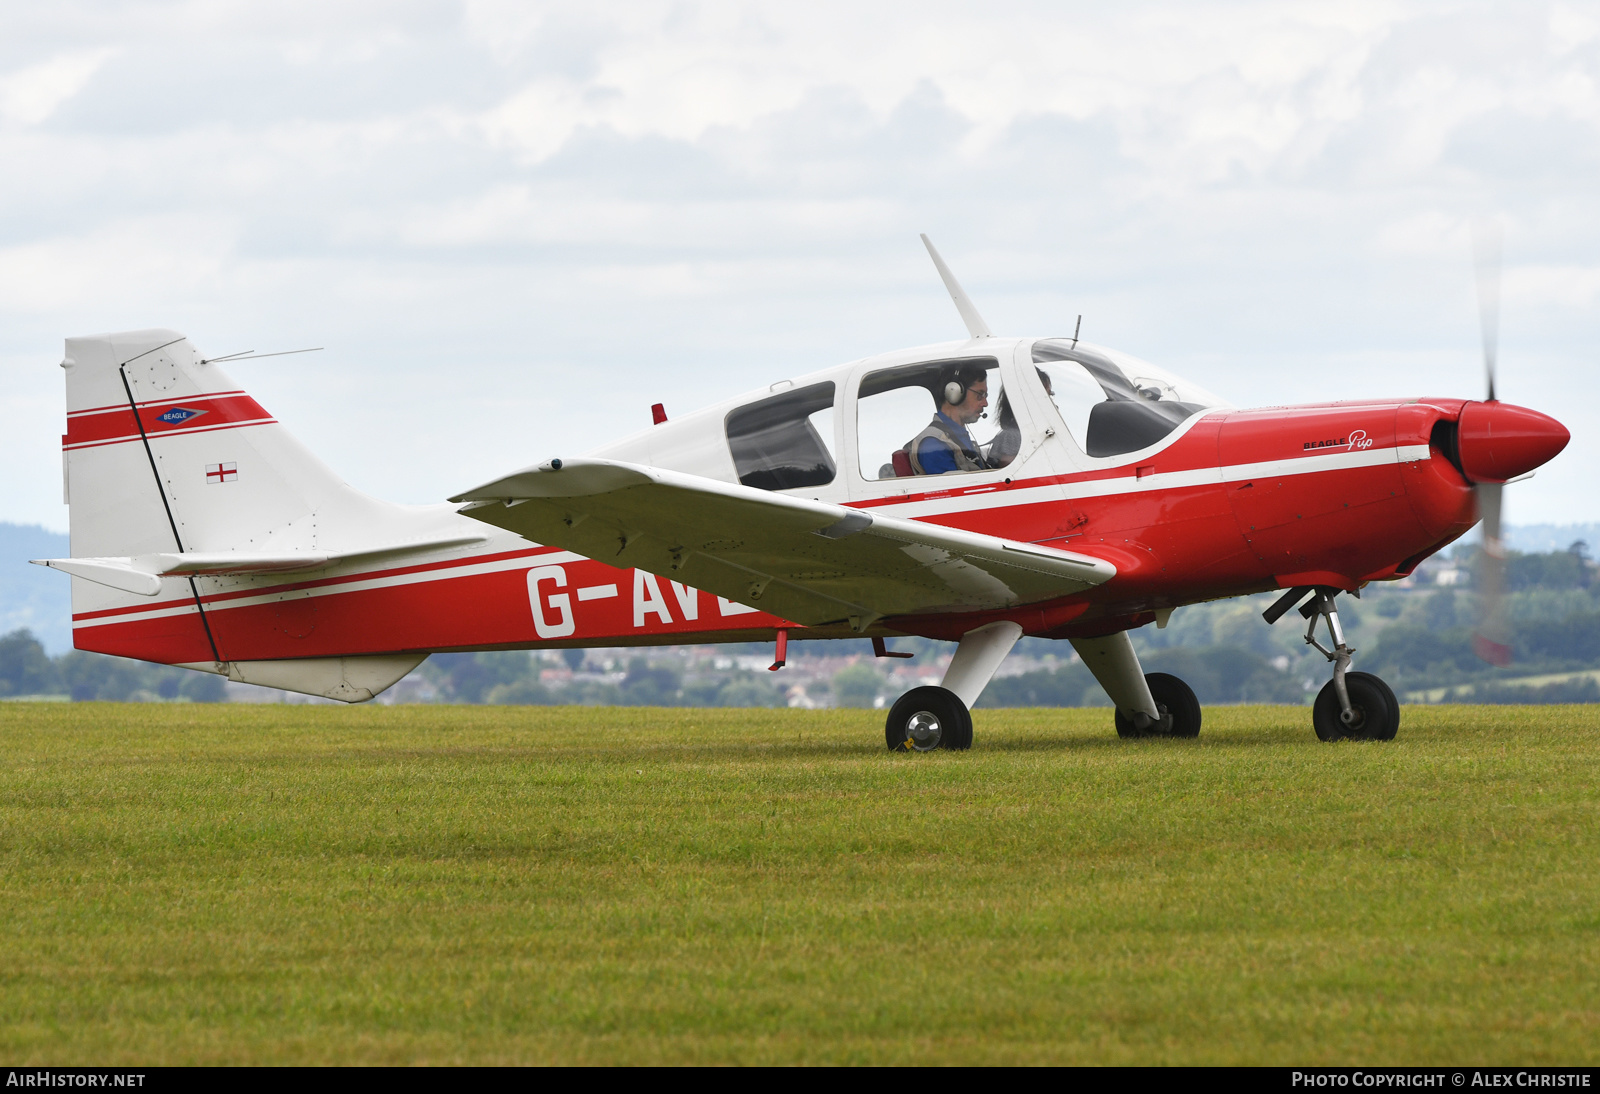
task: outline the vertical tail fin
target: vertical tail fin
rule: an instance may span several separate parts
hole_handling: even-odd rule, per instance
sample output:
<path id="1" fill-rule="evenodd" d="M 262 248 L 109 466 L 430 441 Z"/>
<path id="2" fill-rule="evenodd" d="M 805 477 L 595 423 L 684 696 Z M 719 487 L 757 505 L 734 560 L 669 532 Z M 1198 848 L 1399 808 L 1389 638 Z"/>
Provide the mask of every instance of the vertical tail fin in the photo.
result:
<path id="1" fill-rule="evenodd" d="M 68 419 L 63 445 L 72 555 L 77 559 L 126 560 L 185 552 L 279 554 L 338 552 L 387 532 L 404 538 L 405 510 L 355 492 L 297 441 L 217 364 L 206 362 L 185 336 L 171 330 L 147 330 L 67 339 L 65 361 Z M 223 665 L 252 657 L 249 643 L 218 632 L 209 619 L 201 595 L 219 588 L 214 578 L 164 575 L 154 597 L 75 575 L 73 582 L 74 635 L 77 647 L 171 663 Z"/>

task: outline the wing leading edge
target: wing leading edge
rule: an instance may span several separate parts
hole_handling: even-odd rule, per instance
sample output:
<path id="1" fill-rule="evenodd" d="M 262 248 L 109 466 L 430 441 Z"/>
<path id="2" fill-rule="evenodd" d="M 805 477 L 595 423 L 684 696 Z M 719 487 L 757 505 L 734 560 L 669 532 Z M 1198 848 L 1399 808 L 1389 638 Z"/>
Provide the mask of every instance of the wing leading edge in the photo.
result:
<path id="1" fill-rule="evenodd" d="M 646 570 L 808 626 L 845 621 L 859 632 L 888 616 L 994 610 L 1057 599 L 1098 585 L 1116 575 L 1115 567 L 1102 560 L 987 535 L 886 516 L 661 469 L 600 459 L 577 459 L 531 467 L 457 495 L 465 515 L 514 532 L 534 542 L 564 548 L 613 565 Z"/>

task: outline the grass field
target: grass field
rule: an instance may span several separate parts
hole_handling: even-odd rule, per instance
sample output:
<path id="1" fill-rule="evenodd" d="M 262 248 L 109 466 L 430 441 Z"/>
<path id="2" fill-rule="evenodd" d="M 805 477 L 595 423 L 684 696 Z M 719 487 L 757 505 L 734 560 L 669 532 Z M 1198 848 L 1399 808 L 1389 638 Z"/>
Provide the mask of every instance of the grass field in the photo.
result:
<path id="1" fill-rule="evenodd" d="M 978 711 L 971 753 L 889 756 L 874 712 L 543 708 L 0 704 L 0 1055 L 13 1063 L 524 1062 L 1597 1063 L 1600 1052 L 1600 707 L 1409 707 L 1395 743 L 1319 745 L 1301 708 L 1212 708 L 1199 741 L 1118 741 L 1105 711 Z"/>

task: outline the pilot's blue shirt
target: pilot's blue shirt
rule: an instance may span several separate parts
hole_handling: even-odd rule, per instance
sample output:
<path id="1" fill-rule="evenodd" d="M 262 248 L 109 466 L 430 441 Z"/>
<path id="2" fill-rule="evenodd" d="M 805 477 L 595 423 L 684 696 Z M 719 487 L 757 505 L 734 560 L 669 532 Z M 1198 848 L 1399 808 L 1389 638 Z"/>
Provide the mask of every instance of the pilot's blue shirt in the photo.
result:
<path id="1" fill-rule="evenodd" d="M 918 460 L 925 474 L 941 474 L 958 470 L 955 458 L 947 446 L 930 437 L 923 440 L 918 449 Z M 936 416 L 947 425 L 949 430 L 966 453 L 978 460 L 979 454 L 976 445 L 965 427 L 939 411 Z"/>

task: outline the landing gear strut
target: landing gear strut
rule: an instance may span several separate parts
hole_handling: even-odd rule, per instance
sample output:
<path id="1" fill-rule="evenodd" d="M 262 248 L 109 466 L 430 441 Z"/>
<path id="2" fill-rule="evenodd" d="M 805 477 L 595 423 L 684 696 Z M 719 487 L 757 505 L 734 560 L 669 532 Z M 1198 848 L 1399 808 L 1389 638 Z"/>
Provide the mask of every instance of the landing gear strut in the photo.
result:
<path id="1" fill-rule="evenodd" d="M 1354 650 L 1348 646 L 1335 604 L 1338 588 L 1302 586 L 1290 589 L 1262 615 L 1271 625 L 1310 592 L 1314 595 L 1299 610 L 1308 623 L 1304 641 L 1323 654 L 1334 666 L 1332 679 L 1323 687 L 1313 705 L 1313 728 L 1320 740 L 1331 741 L 1341 739 L 1390 740 L 1396 736 L 1400 718 L 1399 705 L 1390 686 L 1373 674 L 1348 671 Z M 1319 620 L 1325 622 L 1332 648 L 1322 645 L 1316 634 Z"/>
<path id="2" fill-rule="evenodd" d="M 1199 735 L 1202 722 L 1201 706 L 1194 692 L 1181 678 L 1165 673 L 1148 673 L 1144 677 L 1159 712 L 1158 718 L 1152 719 L 1138 711 L 1126 715 L 1120 708 L 1115 710 L 1114 723 L 1119 737 L 1126 738 L 1160 736 L 1193 738 Z"/>
<path id="3" fill-rule="evenodd" d="M 1114 708 L 1114 723 L 1119 737 L 1196 737 L 1200 733 L 1202 718 L 1201 707 L 1192 689 L 1178 677 L 1163 673 L 1144 674 L 1127 633 L 1123 631 L 1101 637 L 1072 639 L 1074 648 L 1111 700 Z"/>
<path id="4" fill-rule="evenodd" d="M 940 686 L 920 686 L 905 693 L 891 707 L 885 726 L 887 748 L 892 751 L 966 750 L 972 746 L 973 726 L 970 708 L 1022 634 L 1021 625 L 1011 621 L 1000 621 L 976 628 L 962 636 Z M 893 656 L 878 639 L 873 648 L 880 656 Z"/>

